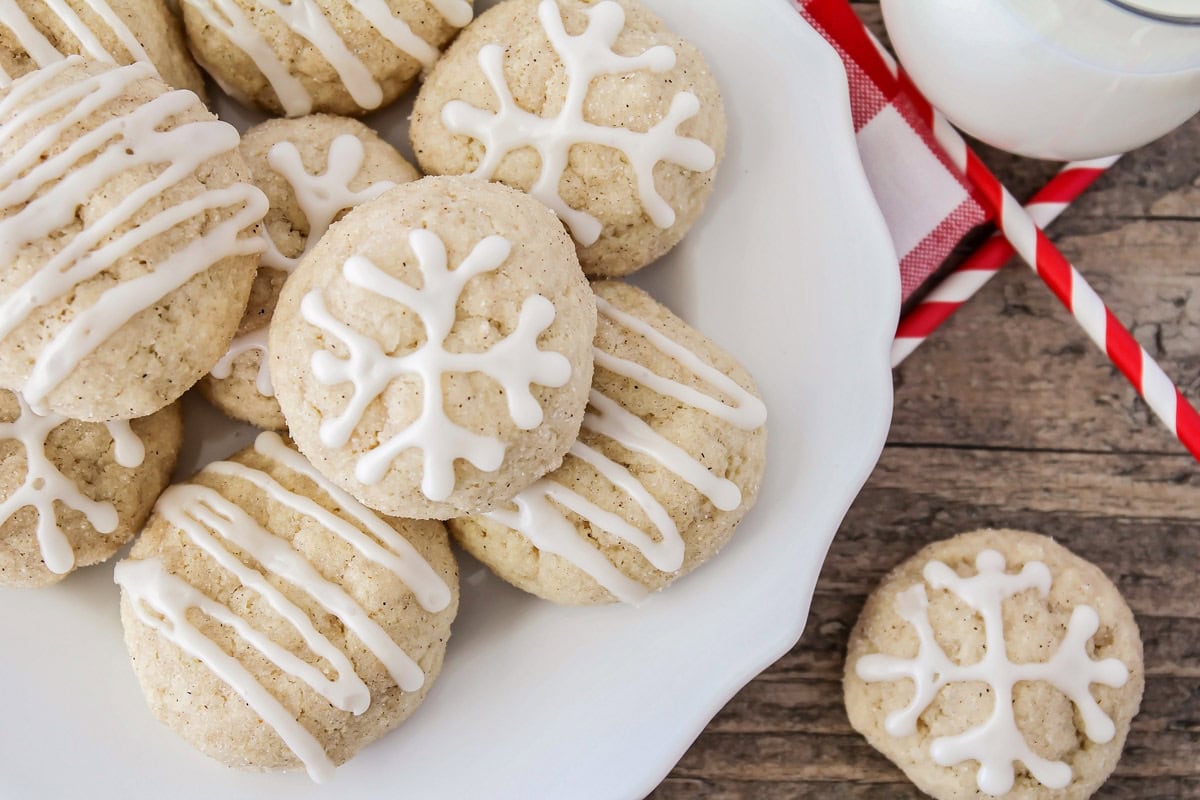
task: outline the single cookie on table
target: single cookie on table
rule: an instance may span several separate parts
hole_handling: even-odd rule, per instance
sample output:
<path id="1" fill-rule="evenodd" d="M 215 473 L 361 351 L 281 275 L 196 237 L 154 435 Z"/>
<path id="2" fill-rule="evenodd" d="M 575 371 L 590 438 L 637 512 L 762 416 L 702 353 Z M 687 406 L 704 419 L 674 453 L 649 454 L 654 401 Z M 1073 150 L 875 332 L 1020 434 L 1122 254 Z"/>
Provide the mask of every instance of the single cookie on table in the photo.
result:
<path id="1" fill-rule="evenodd" d="M 99 563 L 111 557 L 139 531 L 159 493 L 166 487 L 183 439 L 179 404 L 173 404 L 144 419 L 100 424 L 72 421 L 56 414 L 36 415 L 18 395 L 0 389 L 0 586 L 40 588 L 57 582 L 77 568 Z"/>
<path id="2" fill-rule="evenodd" d="M 844 682 L 845 702 L 852 725 L 869 743 L 899 766 L 920 789 L 936 798 L 993 797 L 1082 800 L 1094 793 L 1115 768 L 1145 686 L 1142 647 L 1134 616 L 1113 584 L 1094 566 L 1043 535 L 1012 530 L 981 530 L 931 544 L 892 571 L 870 597 L 850 637 Z"/>
<path id="3" fill-rule="evenodd" d="M 589 406 L 579 438 L 560 468 L 518 494 L 510 506 L 449 521 L 450 529 L 466 550 L 516 587 L 556 602 L 574 604 L 641 601 L 649 592 L 660 590 L 715 555 L 756 500 L 765 465 L 766 411 L 751 377 L 736 360 L 639 289 L 613 280 L 594 284 L 598 308 L 594 374 Z"/>
<path id="4" fill-rule="evenodd" d="M 284 281 L 332 223 L 349 209 L 400 184 L 420 178 L 418 171 L 394 148 L 358 120 L 330 115 L 316 115 L 292 120 L 272 119 L 252 128 L 243 136 L 240 150 L 249 167 L 255 184 L 265 193 L 271 205 L 263 224 L 269 238 L 239 331 L 227 352 L 200 385 L 201 392 L 216 406 L 229 415 L 266 429 L 282 430 L 287 426 L 274 395 L 267 364 L 267 328 Z"/>
<path id="5" fill-rule="evenodd" d="M 125 65 L 140 61 L 151 63 L 170 86 L 193 91 L 203 99 L 206 94 L 203 76 L 187 50 L 180 21 L 163 0 L 68 0 L 51 4 L 43 0 L 0 0 L 0 88 L 7 87 L 15 78 L 58 61 L 67 55 L 77 55 L 103 62 Z"/>
<path id="6" fill-rule="evenodd" d="M 725 148 L 726 123 L 719 89 L 700 52 L 635 0 L 507 0 L 483 14 L 456 40 L 423 84 L 416 102 L 409 132 L 420 167 L 429 174 L 470 174 L 525 190 L 557 212 L 574 237 L 584 271 L 595 278 L 626 275 L 660 257 L 678 243 L 702 213 Z"/>
<path id="7" fill-rule="evenodd" d="M 422 72 L 431 68 L 445 45 L 473 16 L 471 0 L 179 0 L 189 45 L 197 60 L 229 95 L 277 114 L 294 117 L 322 111 L 355 116 L 387 105 L 402 95 Z"/>
<path id="8" fill-rule="evenodd" d="M 591 343 L 596 323 L 594 298 L 565 231 L 551 212 L 529 196 L 506 187 L 466 178 L 426 178 L 401 186 L 352 210 L 321 239 L 284 286 L 269 333 L 270 373 L 291 435 L 316 467 L 366 505 L 396 516 L 443 519 L 502 503 L 558 465 L 579 432 L 592 375 Z"/>
<path id="9" fill-rule="evenodd" d="M 276 433 L 266 432 L 253 445 L 227 460 L 209 464 L 188 482 L 166 490 L 129 558 L 116 565 L 115 579 L 121 588 L 121 615 L 133 667 L 153 714 L 196 748 L 226 765 L 255 770 L 305 769 L 319 782 L 364 746 L 400 724 L 418 708 L 439 673 L 458 604 L 458 575 L 445 528 L 440 522 L 380 518 L 327 481 Z"/>
<path id="10" fill-rule="evenodd" d="M 170 90 L 146 63 L 114 67 L 71 57 L 22 77 L 0 93 L 0 387 L 21 392 L 33 408 L 91 422 L 144 417 L 172 403 L 212 368 L 232 340 L 248 297 L 262 244 L 258 224 L 267 209 L 267 198 L 249 182 L 248 169 L 237 151 L 239 132 L 214 117 L 191 91 Z"/>

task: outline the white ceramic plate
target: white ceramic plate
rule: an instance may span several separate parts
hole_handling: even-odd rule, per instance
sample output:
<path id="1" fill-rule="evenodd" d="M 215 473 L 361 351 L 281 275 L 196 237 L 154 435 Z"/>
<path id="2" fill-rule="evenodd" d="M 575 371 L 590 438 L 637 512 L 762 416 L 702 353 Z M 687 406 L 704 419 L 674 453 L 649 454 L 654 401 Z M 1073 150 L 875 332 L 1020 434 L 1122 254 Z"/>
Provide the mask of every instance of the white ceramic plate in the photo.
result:
<path id="1" fill-rule="evenodd" d="M 888 235 L 865 179 L 853 141 L 843 70 L 836 55 L 784 0 L 646 0 L 676 29 L 704 50 L 723 88 L 731 126 L 729 151 L 705 217 L 680 247 L 637 280 L 677 312 L 739 357 L 758 379 L 770 411 L 769 463 L 759 503 L 720 557 L 641 607 L 562 608 L 527 597 L 464 558 L 462 605 L 441 678 L 413 719 L 339 770 L 332 785 L 317 787 L 302 774 L 262 775 L 229 771 L 195 752 L 149 716 L 122 644 L 111 564 L 83 571 L 50 590 L 0 592 L 0 797 L 9 798 L 352 798 L 603 799 L 642 797 L 662 779 L 705 725 L 736 691 L 798 641 L 828 543 L 879 455 L 891 415 L 891 383 L 888 353 L 898 311 L 898 271 Z M 248 442 L 251 434 L 192 400 L 183 474 Z M 374 120 L 393 142 L 404 142 L 403 108 Z M 223 114 L 244 125 L 250 118 L 220 103 Z"/>

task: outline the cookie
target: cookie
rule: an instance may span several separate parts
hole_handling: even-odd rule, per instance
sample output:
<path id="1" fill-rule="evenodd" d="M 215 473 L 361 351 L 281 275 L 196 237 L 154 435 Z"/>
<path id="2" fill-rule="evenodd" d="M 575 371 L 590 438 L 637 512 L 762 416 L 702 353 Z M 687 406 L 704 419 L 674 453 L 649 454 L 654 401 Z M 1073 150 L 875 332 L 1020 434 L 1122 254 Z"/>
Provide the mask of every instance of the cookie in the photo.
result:
<path id="1" fill-rule="evenodd" d="M 216 119 L 191 92 L 169 89 L 145 62 L 114 68 L 73 56 L 20 78 L 0 94 L 0 387 L 21 392 L 34 409 L 92 422 L 146 416 L 172 402 L 210 370 L 231 342 L 247 300 L 262 244 L 259 227 L 268 200 L 249 182 L 248 170 L 237 150 L 239 135 L 233 127 Z"/>
<path id="2" fill-rule="evenodd" d="M 718 87 L 700 52 L 635 0 L 507 0 L 483 14 L 454 42 L 423 84 L 416 101 L 409 134 L 422 171 L 432 174 L 470 174 L 525 190 L 558 213 L 574 237 L 584 271 L 592 277 L 624 276 L 660 257 L 681 240 L 703 210 L 725 147 L 726 123 Z"/>
<path id="3" fill-rule="evenodd" d="M 1079 800 L 1091 796 L 1115 768 L 1145 685 L 1142 646 L 1134 617 L 1115 586 L 1095 567 L 1046 537 L 1021 531 L 983 529 L 929 545 L 891 572 L 870 597 L 850 637 L 844 684 L 846 706 L 851 723 L 869 743 L 899 766 L 918 788 L 936 798 L 996 797 Z"/>
<path id="4" fill-rule="evenodd" d="M 284 286 L 269 333 L 270 373 L 291 434 L 316 467 L 366 505 L 397 516 L 443 519 L 503 502 L 558 465 L 579 431 L 592 374 L 591 340 L 595 330 L 595 302 L 565 231 L 550 211 L 527 195 L 497 184 L 453 177 L 424 179 L 401 186 L 352 210 L 321 239 Z"/>
<path id="5" fill-rule="evenodd" d="M 177 403 L 146 418 L 101 424 L 72 421 L 55 414 L 36 415 L 18 395 L 0 389 L 0 586 L 39 588 L 58 582 L 75 569 L 107 560 L 140 529 L 158 495 L 167 484 L 182 442 L 182 422 Z"/>
<path id="6" fill-rule="evenodd" d="M 380 518 L 328 482 L 277 434 L 269 432 L 229 460 L 209 464 L 189 482 L 172 486 L 162 495 L 144 532 L 113 575 L 121 588 L 121 616 L 134 670 L 154 715 L 199 750 L 229 766 L 255 770 L 305 769 L 317 781 L 415 712 L 439 673 L 458 602 L 457 570 L 442 523 Z"/>
<path id="7" fill-rule="evenodd" d="M 755 501 L 765 465 L 766 412 L 749 373 L 731 357 L 644 292 L 617 281 L 595 283 L 599 318 L 595 346 L 595 371 L 587 414 L 579 437 L 560 468 L 520 493 L 508 507 L 449 521 L 451 531 L 466 550 L 516 587 L 558 603 L 638 602 L 716 555 Z"/>
<path id="8" fill-rule="evenodd" d="M 266 429 L 282 430 L 287 426 L 275 398 L 267 363 L 267 327 L 284 280 L 334 221 L 349 209 L 397 185 L 417 179 L 420 174 L 396 150 L 365 125 L 353 119 L 328 115 L 314 115 L 294 120 L 270 120 L 252 128 L 243 136 L 240 150 L 249 167 L 255 184 L 265 193 L 271 205 L 263 224 L 270 241 L 262 257 L 249 304 L 233 343 L 199 387 L 207 398 L 226 414 Z"/>
<path id="9" fill-rule="evenodd" d="M 387 105 L 404 93 L 422 71 L 431 68 L 443 47 L 472 16 L 471 0 L 179 0 L 189 44 L 197 60 L 229 95 L 273 113 L 294 117 L 322 111 L 355 116 Z"/>
<path id="10" fill-rule="evenodd" d="M 68 0 L 52 3 L 41 0 L 0 0 L 0 88 L 7 88 L 15 78 L 57 62 L 67 55 L 76 55 L 110 64 L 150 63 L 158 70 L 163 80 L 175 88 L 191 90 L 203 99 L 206 95 L 203 77 L 187 50 L 180 22 L 163 0 Z"/>

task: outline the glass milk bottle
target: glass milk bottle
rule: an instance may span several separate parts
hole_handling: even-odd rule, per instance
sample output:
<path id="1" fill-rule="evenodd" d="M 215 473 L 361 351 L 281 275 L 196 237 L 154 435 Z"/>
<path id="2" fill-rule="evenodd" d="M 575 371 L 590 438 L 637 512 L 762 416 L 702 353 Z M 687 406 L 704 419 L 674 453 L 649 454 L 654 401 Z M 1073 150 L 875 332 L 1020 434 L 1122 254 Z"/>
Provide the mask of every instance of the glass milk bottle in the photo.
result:
<path id="1" fill-rule="evenodd" d="M 1165 134 L 1200 110 L 1200 0 L 883 0 L 882 7 L 887 30 L 901 63 L 926 97 L 960 129 L 1003 150 L 1034 157 L 1062 160 L 1090 158 L 1125 152 Z"/>

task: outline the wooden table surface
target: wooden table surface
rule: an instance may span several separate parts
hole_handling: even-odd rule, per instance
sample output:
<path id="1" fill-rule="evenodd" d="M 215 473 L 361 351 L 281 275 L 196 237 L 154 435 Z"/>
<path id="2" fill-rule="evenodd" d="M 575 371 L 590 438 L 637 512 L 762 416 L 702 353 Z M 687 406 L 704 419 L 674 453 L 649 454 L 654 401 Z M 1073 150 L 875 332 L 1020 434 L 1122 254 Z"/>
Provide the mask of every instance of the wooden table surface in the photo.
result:
<path id="1" fill-rule="evenodd" d="M 895 414 L 891 434 L 876 471 L 849 513 L 825 561 L 805 634 L 795 648 L 740 692 L 712 722 L 652 798 L 656 800 L 708 800 L 808 798 L 921 798 L 900 772 L 851 729 L 843 707 L 841 683 L 847 637 L 867 595 L 888 570 L 927 543 L 980 527 L 1013 527 L 1049 534 L 1105 571 L 1117 583 L 1136 615 L 1145 646 L 1146 689 L 1120 764 L 1096 798 L 1200 798 L 1200 470 L 1028 268 L 1014 262 L 895 372 Z M 1200 404 L 1200 122 L 1199 117 L 1163 140 L 1128 155 L 1050 228 L 1053 238 L 1193 401 Z M 987 152 L 987 160 L 1018 197 L 1028 196 L 1056 167 Z M 872 27 L 878 27 L 877 7 L 864 3 L 857 8 Z"/>

